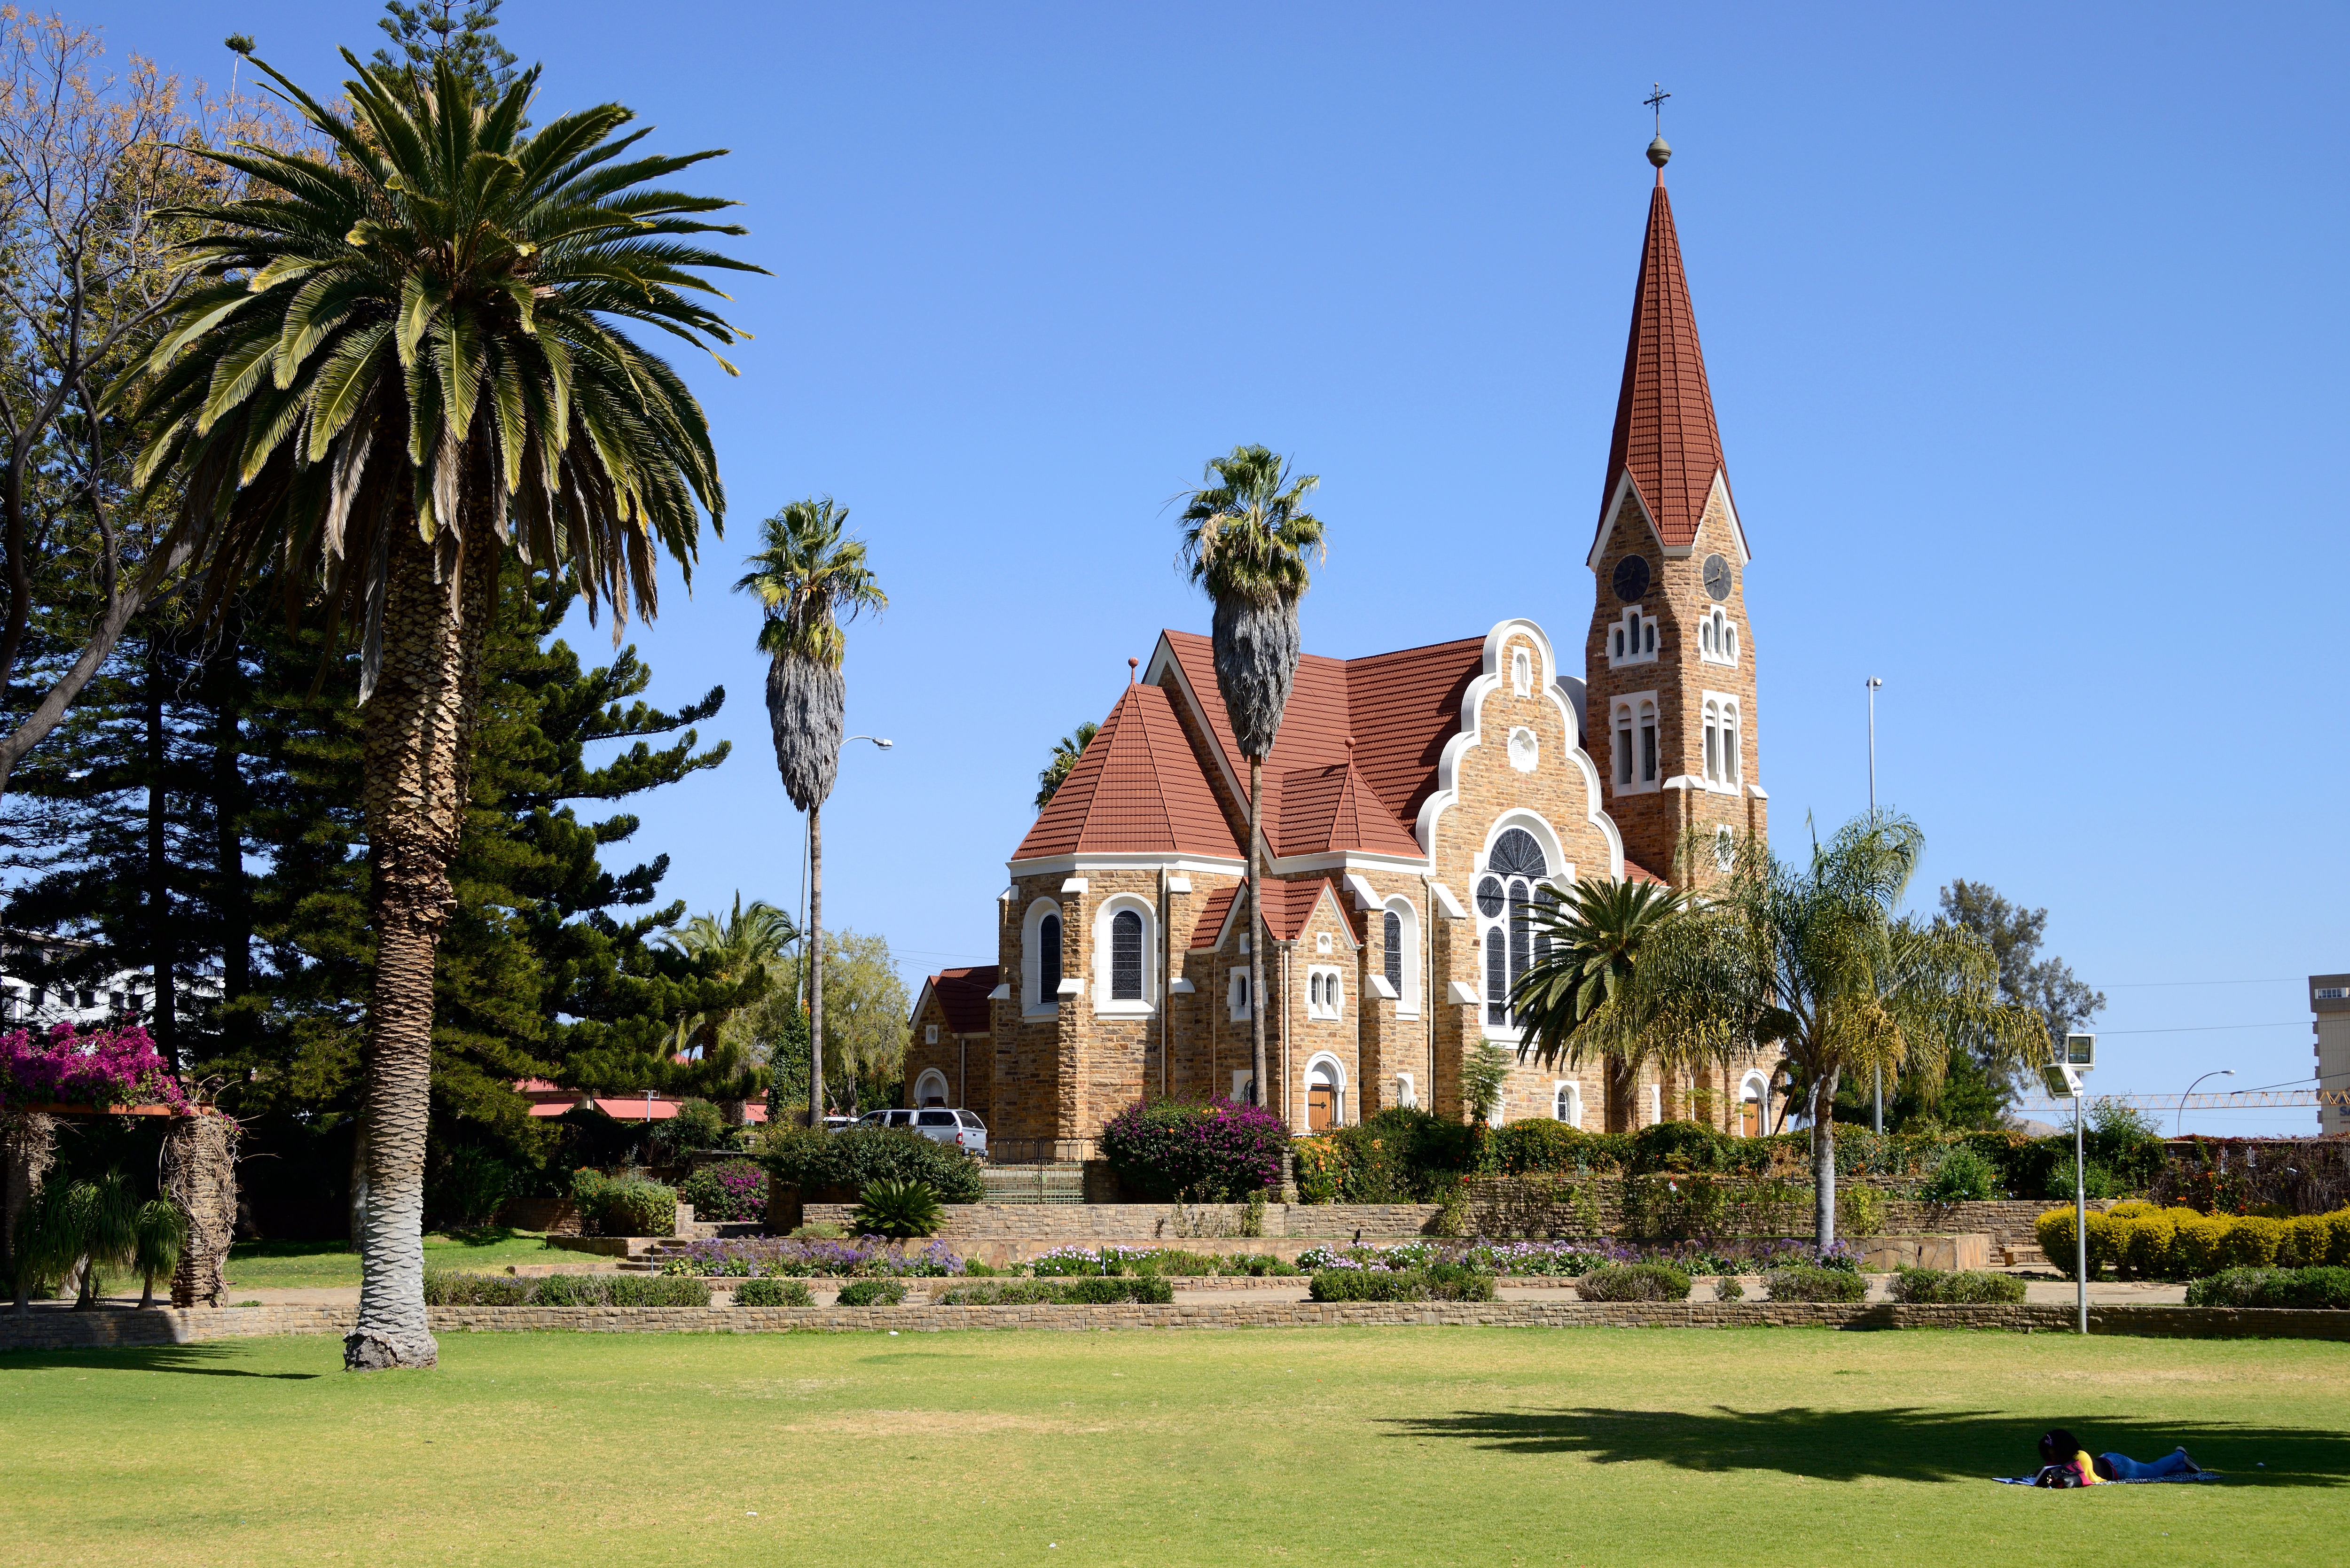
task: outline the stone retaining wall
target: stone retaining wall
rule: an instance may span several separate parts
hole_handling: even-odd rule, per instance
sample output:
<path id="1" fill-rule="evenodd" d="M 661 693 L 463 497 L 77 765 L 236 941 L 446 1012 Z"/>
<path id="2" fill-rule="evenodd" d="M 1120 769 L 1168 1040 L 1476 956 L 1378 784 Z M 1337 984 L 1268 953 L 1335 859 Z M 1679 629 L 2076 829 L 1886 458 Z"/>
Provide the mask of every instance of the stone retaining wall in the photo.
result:
<path id="1" fill-rule="evenodd" d="M 1046 1246 L 1088 1241 L 1152 1242 L 1215 1251 L 1213 1242 L 1295 1237 L 1344 1241 L 1359 1231 L 1364 1241 L 1406 1239 L 1427 1234 L 1440 1209 L 1433 1204 L 1360 1205 L 1265 1205 L 1262 1238 L 1241 1238 L 1239 1232 L 1246 1209 L 1237 1204 L 1180 1206 L 1170 1204 L 1071 1204 L 978 1203 L 945 1205 L 946 1220 L 938 1236 L 951 1242 L 993 1241 L 1043 1241 Z M 852 1228 L 855 1204 L 811 1202 L 804 1206 L 806 1220 Z M 1185 1237 L 1184 1230 L 1206 1234 Z"/>
<path id="2" fill-rule="evenodd" d="M 926 1332 L 1026 1328 L 1068 1330 L 1420 1325 L 1552 1327 L 1826 1327 L 1850 1329 L 1960 1328 L 2033 1333 L 2071 1333 L 2074 1309 L 2061 1305 L 1953 1305 L 1729 1303 L 1290 1303 L 1239 1301 L 1119 1306 L 717 1308 L 446 1307 L 430 1309 L 435 1334 L 511 1331 L 645 1333 Z M 74 1313 L 62 1309 L 0 1316 L 0 1351 L 154 1346 L 252 1334 L 340 1334 L 350 1327 L 354 1308 L 276 1307 Z M 2165 1337 L 2260 1337 L 2350 1340 L 2350 1312 L 2093 1305 L 2092 1333 Z"/>

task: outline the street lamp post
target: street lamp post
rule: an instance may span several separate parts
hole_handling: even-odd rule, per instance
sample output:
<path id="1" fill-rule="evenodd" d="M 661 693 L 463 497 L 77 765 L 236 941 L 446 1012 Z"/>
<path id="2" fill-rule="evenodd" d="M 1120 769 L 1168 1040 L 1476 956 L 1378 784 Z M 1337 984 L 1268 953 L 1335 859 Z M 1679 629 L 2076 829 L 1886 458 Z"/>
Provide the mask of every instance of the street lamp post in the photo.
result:
<path id="1" fill-rule="evenodd" d="M 806 919 L 803 926 L 807 944 L 807 961 L 804 968 L 809 1019 L 810 1063 L 810 1128 L 820 1129 L 824 1127 L 821 916 L 821 851 L 817 826 L 820 804 L 807 813 L 806 864 L 807 867 Z M 840 750 L 858 741 L 868 742 L 885 753 L 894 746 L 891 740 L 869 735 L 852 735 L 843 740 Z"/>
<path id="2" fill-rule="evenodd" d="M 1876 745 L 1875 701 L 1877 692 L 1883 683 L 1881 679 L 1873 676 L 1866 679 L 1868 714 L 1868 794 L 1870 819 L 1874 826 L 1877 811 L 1876 788 Z M 1880 1137 L 1884 1130 L 1884 1114 L 1882 1067 L 1880 1064 L 1873 1069 L 1874 1085 L 1872 1131 Z"/>
<path id="3" fill-rule="evenodd" d="M 2214 1075 L 2234 1075 L 2234 1069 L 2222 1069 L 2202 1075 L 2191 1083 L 2182 1100 L 2173 1135 L 2178 1137 L 2183 1130 L 2183 1116 L 2188 1099 L 2200 1083 Z"/>

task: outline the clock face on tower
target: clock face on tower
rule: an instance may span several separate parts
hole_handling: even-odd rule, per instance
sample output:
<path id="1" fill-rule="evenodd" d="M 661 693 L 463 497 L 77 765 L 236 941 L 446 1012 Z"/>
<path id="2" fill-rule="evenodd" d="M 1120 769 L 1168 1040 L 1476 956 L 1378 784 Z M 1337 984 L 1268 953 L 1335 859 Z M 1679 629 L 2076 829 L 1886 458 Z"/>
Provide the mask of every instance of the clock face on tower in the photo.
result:
<path id="1" fill-rule="evenodd" d="M 1650 582 L 1650 568 L 1645 557 L 1634 555 L 1624 557 L 1616 566 L 1612 578 L 1612 587 L 1618 599 L 1627 603 L 1639 599 L 1647 591 Z"/>
<path id="2" fill-rule="evenodd" d="M 1717 602 L 1727 600 L 1734 584 L 1733 569 L 1724 556 L 1719 554 L 1712 554 L 1704 562 L 1702 579 L 1709 596 Z"/>

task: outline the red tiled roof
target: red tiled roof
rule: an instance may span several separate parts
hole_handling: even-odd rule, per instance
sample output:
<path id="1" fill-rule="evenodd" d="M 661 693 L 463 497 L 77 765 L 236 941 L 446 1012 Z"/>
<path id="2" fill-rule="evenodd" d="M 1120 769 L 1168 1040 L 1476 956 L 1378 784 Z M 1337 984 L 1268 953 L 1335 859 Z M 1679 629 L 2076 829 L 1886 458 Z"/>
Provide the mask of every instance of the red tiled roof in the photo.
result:
<path id="1" fill-rule="evenodd" d="M 1348 848 L 1407 855 L 1422 853 L 1409 826 L 1435 786 L 1437 765 L 1447 740 L 1459 730 L 1462 694 L 1482 666 L 1483 639 L 1478 638 L 1347 660 L 1302 655 L 1281 729 L 1266 764 L 1265 827 L 1274 853 L 1284 856 Z M 1198 696 L 1209 731 L 1244 792 L 1247 770 L 1215 681 L 1211 640 L 1198 634 L 1169 630 L 1163 634 L 1190 689 Z M 1337 815 L 1343 795 L 1350 795 L 1353 826 L 1346 828 Z M 1343 788 L 1351 772 L 1355 788 Z"/>
<path id="2" fill-rule="evenodd" d="M 992 1022 L 989 995 L 999 984 L 999 966 L 990 965 L 942 970 L 928 978 L 927 988 L 937 998 L 951 1034 L 973 1034 L 992 1033 Z"/>
<path id="3" fill-rule="evenodd" d="M 1090 850 L 1106 852 L 1160 850 L 1238 858 L 1243 853 L 1161 687 L 1130 684 L 1014 853 L 1015 861 Z"/>
<path id="4" fill-rule="evenodd" d="M 1618 404 L 1601 500 L 1603 527 L 1621 474 L 1628 469 L 1667 547 L 1680 548 L 1693 543 L 1712 482 L 1723 464 L 1718 430 L 1669 199 L 1660 172 L 1652 198 L 1636 291 Z"/>
<path id="5" fill-rule="evenodd" d="M 1211 892 L 1192 932 L 1191 946 L 1194 950 L 1213 948 L 1230 918 L 1233 906 L 1244 885 L 1234 883 L 1220 887 Z"/>
<path id="6" fill-rule="evenodd" d="M 1264 884 L 1266 924 L 1274 937 L 1284 940 L 1295 940 L 1304 929 L 1326 889 L 1343 916 L 1347 906 L 1337 883 L 1327 876 L 1300 879 L 1270 879 Z"/>
<path id="7" fill-rule="evenodd" d="M 1667 885 L 1667 879 L 1656 875 L 1627 856 L 1624 861 L 1624 880 L 1627 882 L 1648 882 Z"/>

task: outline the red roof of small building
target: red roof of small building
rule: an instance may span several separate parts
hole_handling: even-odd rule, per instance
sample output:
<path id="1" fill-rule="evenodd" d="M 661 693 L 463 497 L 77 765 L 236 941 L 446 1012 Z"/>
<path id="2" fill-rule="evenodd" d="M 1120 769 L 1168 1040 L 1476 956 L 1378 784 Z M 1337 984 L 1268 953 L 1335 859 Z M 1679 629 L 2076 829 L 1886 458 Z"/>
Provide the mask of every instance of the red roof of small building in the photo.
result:
<path id="1" fill-rule="evenodd" d="M 1628 470 L 1666 546 L 1679 549 L 1693 543 L 1715 475 L 1724 469 L 1718 429 L 1669 198 L 1660 171 L 1652 199 L 1636 290 L 1621 387 L 1601 502 L 1601 528 L 1622 474 Z"/>
<path id="2" fill-rule="evenodd" d="M 1243 891 L 1244 884 L 1234 883 L 1217 888 L 1209 894 L 1206 904 L 1193 928 L 1191 945 L 1194 950 L 1213 948 L 1230 919 L 1235 900 Z"/>
<path id="3" fill-rule="evenodd" d="M 1295 940 L 1312 917 L 1315 908 L 1326 891 L 1344 919 L 1347 905 L 1337 882 L 1326 876 L 1300 879 L 1274 879 L 1264 883 L 1266 924 L 1274 937 L 1284 940 Z"/>
<path id="4" fill-rule="evenodd" d="M 999 966 L 989 965 L 943 970 L 928 977 L 925 989 L 937 1000 L 951 1034 L 980 1034 L 993 1032 L 989 994 L 1000 984 Z M 916 1012 L 918 1017 L 921 1007 L 918 997 Z"/>
<path id="5" fill-rule="evenodd" d="M 1129 685 L 1014 854 L 1014 861 L 1092 850 L 1107 852 L 1160 850 L 1238 859 L 1243 854 L 1172 711 L 1166 691 L 1153 685 Z"/>

